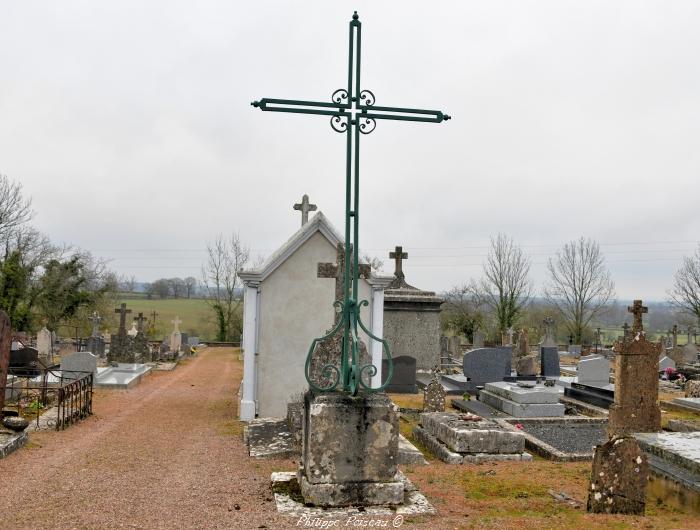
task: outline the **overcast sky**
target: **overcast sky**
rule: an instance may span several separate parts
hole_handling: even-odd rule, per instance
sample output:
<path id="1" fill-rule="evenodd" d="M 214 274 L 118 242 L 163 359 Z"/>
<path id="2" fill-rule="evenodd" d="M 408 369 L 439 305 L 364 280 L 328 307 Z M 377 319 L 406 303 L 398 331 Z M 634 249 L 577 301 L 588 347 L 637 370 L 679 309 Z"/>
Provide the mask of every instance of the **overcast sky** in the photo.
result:
<path id="1" fill-rule="evenodd" d="M 440 291 L 479 275 L 489 238 L 501 231 L 513 237 L 532 256 L 535 285 L 545 280 L 545 261 L 565 242 L 583 235 L 600 241 L 621 298 L 663 299 L 682 256 L 690 254 L 698 243 L 700 96 L 700 2 L 566 1 L 341 2 L 67 1 L 55 2 L 3 2 L 0 11 L 0 172 L 21 181 L 36 210 L 35 225 L 57 242 L 69 243 L 110 259 L 113 270 L 142 280 L 198 274 L 207 242 L 217 234 L 238 231 L 256 254 L 268 255 L 297 229 L 301 218 L 291 207 L 305 192 L 341 231 L 344 220 L 344 136 L 334 133 L 325 118 L 260 112 L 249 103 L 262 97 L 326 100 L 347 82 L 347 23 L 356 8 L 363 23 L 363 86 L 375 93 L 378 105 L 435 108 L 450 114 L 454 120 L 439 125 L 381 122 L 373 134 L 362 139 L 361 248 L 384 259 L 387 272 L 394 269 L 387 252 L 399 243 L 410 254 L 404 268 L 409 282 L 421 288 Z"/>

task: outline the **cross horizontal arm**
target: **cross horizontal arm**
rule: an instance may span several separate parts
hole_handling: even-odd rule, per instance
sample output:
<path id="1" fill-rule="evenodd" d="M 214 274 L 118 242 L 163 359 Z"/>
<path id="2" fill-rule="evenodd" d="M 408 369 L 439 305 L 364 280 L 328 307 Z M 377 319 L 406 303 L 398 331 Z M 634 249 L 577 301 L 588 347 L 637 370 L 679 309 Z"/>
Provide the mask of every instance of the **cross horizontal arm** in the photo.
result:
<path id="1" fill-rule="evenodd" d="M 344 112 L 349 106 L 344 104 L 329 102 L 320 102 L 296 100 L 292 100 L 264 98 L 259 101 L 253 101 L 251 105 L 265 111 L 311 114 L 333 116 L 343 116 Z"/>
<path id="2" fill-rule="evenodd" d="M 437 110 L 416 109 L 392 107 L 375 106 L 371 106 L 361 106 L 362 111 L 358 116 L 374 119 L 397 120 L 408 121 L 441 123 L 452 118 L 452 117 Z"/>

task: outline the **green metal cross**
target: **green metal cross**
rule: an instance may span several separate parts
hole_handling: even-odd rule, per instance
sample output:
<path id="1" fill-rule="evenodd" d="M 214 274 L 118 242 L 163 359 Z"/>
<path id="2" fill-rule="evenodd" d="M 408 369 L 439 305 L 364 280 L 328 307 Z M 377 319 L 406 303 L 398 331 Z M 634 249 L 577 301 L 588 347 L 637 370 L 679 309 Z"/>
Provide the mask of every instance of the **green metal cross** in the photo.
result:
<path id="1" fill-rule="evenodd" d="M 351 263 L 351 267 L 345 267 L 343 288 L 345 297 L 333 304 L 341 309 L 342 317 L 329 333 L 313 340 L 306 360 L 305 374 L 311 388 L 318 391 L 342 390 L 355 395 L 360 388 L 369 391 L 381 391 L 389 384 L 393 370 L 390 351 L 386 341 L 375 336 L 369 331 L 360 318 L 360 307 L 370 305 L 366 300 L 358 302 L 359 204 L 359 154 L 360 134 L 370 134 L 376 127 L 376 120 L 393 120 L 438 123 L 451 119 L 449 115 L 435 110 L 375 106 L 375 95 L 369 90 L 361 89 L 360 75 L 361 69 L 361 24 L 356 11 L 349 24 L 349 51 L 347 88 L 335 90 L 331 97 L 331 102 L 322 102 L 265 98 L 250 104 L 265 111 L 320 115 L 330 117 L 331 127 L 337 132 L 346 133 L 347 150 L 346 159 L 345 263 Z M 381 386 L 373 388 L 362 380 L 365 374 L 371 377 L 377 374 L 378 368 L 371 364 L 359 366 L 359 349 L 358 326 L 371 338 L 382 343 L 388 362 L 387 378 Z M 322 375 L 332 381 L 323 387 L 315 383 L 310 376 L 309 371 L 312 355 L 318 343 L 340 333 L 342 328 L 341 368 L 330 364 L 323 366 Z"/>

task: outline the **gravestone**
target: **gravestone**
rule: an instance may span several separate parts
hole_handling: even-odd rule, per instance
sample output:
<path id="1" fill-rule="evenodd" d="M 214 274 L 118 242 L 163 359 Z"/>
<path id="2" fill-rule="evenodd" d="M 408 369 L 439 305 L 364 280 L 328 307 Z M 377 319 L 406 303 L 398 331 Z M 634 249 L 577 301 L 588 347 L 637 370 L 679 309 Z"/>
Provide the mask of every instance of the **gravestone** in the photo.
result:
<path id="1" fill-rule="evenodd" d="M 596 355 L 583 356 L 578 365 L 577 375 L 579 384 L 608 385 L 610 380 L 610 362 L 604 357 Z"/>
<path id="2" fill-rule="evenodd" d="M 464 355 L 463 362 L 463 372 L 466 379 L 466 387 L 469 392 L 475 392 L 477 386 L 482 386 L 487 383 L 491 382 L 502 381 L 504 377 L 511 375 L 512 359 L 512 351 L 510 347 L 503 347 L 499 348 L 482 348 L 469 351 Z"/>
<path id="3" fill-rule="evenodd" d="M 518 335 L 518 350 L 520 356 L 524 356 L 529 355 L 530 351 L 528 336 L 527 330 L 521 329 Z"/>
<path id="4" fill-rule="evenodd" d="M 189 336 L 187 342 L 188 346 L 195 346 L 199 345 L 200 341 L 198 336 L 191 336 L 190 338 Z"/>
<path id="5" fill-rule="evenodd" d="M 642 325 L 642 314 L 647 311 L 639 299 L 627 309 L 634 314 L 634 322 L 631 333 L 623 343 L 615 361 L 615 386 L 614 403 L 610 406 L 608 432 L 610 437 L 643 432 L 657 432 L 661 430 L 661 416 L 658 401 L 658 359 L 660 344 L 647 341 Z"/>
<path id="6" fill-rule="evenodd" d="M 97 312 L 94 312 L 92 317 L 89 319 L 92 324 L 92 331 L 91 335 L 86 342 L 86 351 L 92 352 L 92 353 L 101 357 L 104 357 L 105 351 L 105 341 L 98 330 L 102 319 Z"/>
<path id="7" fill-rule="evenodd" d="M 551 317 L 546 317 L 543 321 L 545 331 L 545 335 L 541 342 L 541 347 L 557 347 L 556 335 L 555 328 L 555 320 Z"/>
<path id="8" fill-rule="evenodd" d="M 44 326 L 37 334 L 37 338 L 36 345 L 38 353 L 40 358 L 44 360 L 48 359 L 52 357 L 52 335 L 50 331 Z"/>
<path id="9" fill-rule="evenodd" d="M 409 356 L 402 355 L 393 358 L 393 375 L 390 383 L 384 391 L 394 393 L 405 393 L 412 394 L 417 392 L 416 377 L 416 359 Z M 388 372 L 388 363 L 387 359 L 382 359 L 382 383 L 386 382 L 386 376 Z"/>
<path id="10" fill-rule="evenodd" d="M 440 381 L 438 372 L 434 372 L 432 380 L 429 383 L 424 390 L 423 412 L 445 412 L 446 396 L 445 389 Z"/>
<path id="11" fill-rule="evenodd" d="M 547 377 L 558 377 L 561 375 L 560 366 L 560 361 L 558 347 L 556 346 L 540 346 L 540 365 L 541 375 Z"/>
<path id="12" fill-rule="evenodd" d="M 582 346 L 580 345 L 569 345 L 568 348 L 568 353 L 576 357 L 580 357 L 582 350 Z"/>
<path id="13" fill-rule="evenodd" d="M 10 320 L 8 316 L 4 311 L 0 310 L 0 387 L 5 388 L 7 384 L 10 356 L 12 341 L 12 333 Z M 0 392 L 0 417 L 2 414 L 2 410 L 5 404 L 6 392 Z"/>
<path id="14" fill-rule="evenodd" d="M 151 351 L 148 342 L 148 340 L 145 334 L 144 323 L 146 319 L 140 311 L 137 317 L 134 318 L 134 325 L 136 325 L 137 333 L 133 337 L 133 350 L 136 357 L 143 363 L 152 361 Z"/>
<path id="15" fill-rule="evenodd" d="M 80 379 L 90 373 L 97 374 L 97 356 L 89 352 L 84 351 L 70 354 L 62 358 L 60 366 L 63 378 L 69 380 Z"/>
<path id="16" fill-rule="evenodd" d="M 133 350 L 133 338 L 127 334 L 126 327 L 126 315 L 132 312 L 126 308 L 126 304 L 122 303 L 119 309 L 115 309 L 115 313 L 120 314 L 120 322 L 118 332 L 111 335 L 108 359 L 110 362 L 135 363 L 135 356 Z"/>
<path id="17" fill-rule="evenodd" d="M 666 370 L 668 368 L 676 369 L 676 364 L 674 360 L 666 356 L 665 356 L 659 361 L 658 366 L 658 371 L 662 372 Z"/>
<path id="18" fill-rule="evenodd" d="M 169 344 L 171 352 L 176 353 L 180 352 L 182 345 L 182 336 L 180 331 L 179 326 L 182 322 L 177 315 L 176 318 L 170 322 L 174 325 L 174 329 L 170 336 L 170 340 Z"/>
<path id="19" fill-rule="evenodd" d="M 592 469 L 592 473 L 588 495 L 587 510 L 592 513 L 643 515 L 645 510 L 646 494 L 646 488 L 649 472 L 647 459 L 634 437 L 629 436 L 623 437 L 614 437 L 604 444 L 596 447 Z"/>
<path id="20" fill-rule="evenodd" d="M 537 376 L 536 354 L 521 356 L 517 361 L 516 370 L 519 376 Z"/>
<path id="21" fill-rule="evenodd" d="M 479 330 L 478 330 L 474 332 L 473 337 L 473 348 L 476 349 L 484 348 L 485 342 L 485 334 Z"/>

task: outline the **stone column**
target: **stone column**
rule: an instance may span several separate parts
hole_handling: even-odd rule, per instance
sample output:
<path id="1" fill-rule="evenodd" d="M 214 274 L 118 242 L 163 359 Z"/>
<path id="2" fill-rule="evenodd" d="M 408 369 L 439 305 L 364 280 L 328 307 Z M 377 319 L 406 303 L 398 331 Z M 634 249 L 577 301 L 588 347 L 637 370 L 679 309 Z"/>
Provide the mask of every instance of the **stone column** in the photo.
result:
<path id="1" fill-rule="evenodd" d="M 372 288 L 372 299 L 370 323 L 370 331 L 376 336 L 380 338 L 384 338 L 384 290 L 392 281 L 391 277 L 374 276 L 366 280 Z M 375 340 L 371 340 L 370 347 L 370 352 L 372 360 L 372 364 L 377 368 L 377 372 L 371 380 L 371 386 L 375 388 L 381 386 L 382 376 L 382 369 L 383 347 L 381 342 Z"/>
<path id="2" fill-rule="evenodd" d="M 244 358 L 243 391 L 240 404 L 240 420 L 247 421 L 254 419 L 256 414 L 255 390 L 256 386 L 255 375 L 255 359 L 257 347 L 258 307 L 258 296 L 259 282 L 255 281 L 245 280 L 243 319 L 243 344 Z"/>

